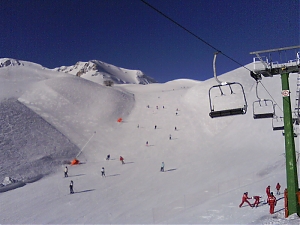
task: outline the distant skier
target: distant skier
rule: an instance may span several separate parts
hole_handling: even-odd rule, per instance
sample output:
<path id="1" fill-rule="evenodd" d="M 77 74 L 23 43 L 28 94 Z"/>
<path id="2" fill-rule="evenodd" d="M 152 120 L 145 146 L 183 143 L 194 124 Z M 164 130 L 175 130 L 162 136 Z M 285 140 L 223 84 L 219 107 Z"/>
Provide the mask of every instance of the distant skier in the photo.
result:
<path id="1" fill-rule="evenodd" d="M 169 138 L 170 141 L 172 138 L 170 133 Z"/>
<path id="2" fill-rule="evenodd" d="M 105 177 L 105 171 L 104 167 L 102 167 L 101 172 L 102 177 Z"/>
<path id="3" fill-rule="evenodd" d="M 64 177 L 68 177 L 68 170 L 67 165 L 64 169 Z"/>
<path id="4" fill-rule="evenodd" d="M 248 203 L 251 208 L 252 206 L 248 200 L 248 199 L 252 199 L 248 197 L 248 192 L 245 192 L 243 195 L 241 204 L 238 206 L 241 207 L 244 203 L 244 202 Z"/>
<path id="5" fill-rule="evenodd" d="M 155 130 L 157 127 L 157 125 L 155 125 L 154 128 Z"/>
<path id="6" fill-rule="evenodd" d="M 271 185 L 267 186 L 266 191 L 267 197 L 271 196 L 270 195 L 270 186 Z"/>
<path id="7" fill-rule="evenodd" d="M 120 157 L 120 162 L 121 160 L 122 164 L 126 164 L 124 162 L 124 159 L 121 155 Z"/>
<path id="8" fill-rule="evenodd" d="M 72 179 L 69 186 L 70 190 L 70 194 L 73 194 L 74 193 L 73 188 L 73 183 Z"/>
<path id="9" fill-rule="evenodd" d="M 255 201 L 252 206 L 253 207 L 258 207 L 258 204 L 259 206 L 261 196 L 254 196 L 251 198 L 255 199 Z"/>
<path id="10" fill-rule="evenodd" d="M 163 172 L 164 172 L 164 166 L 165 166 L 164 162 L 162 162 L 160 171 Z"/>
<path id="11" fill-rule="evenodd" d="M 148 146 L 148 141 L 146 141 L 146 146 Z"/>
<path id="12" fill-rule="evenodd" d="M 158 109 L 158 106 L 156 106 L 156 109 Z"/>
<path id="13" fill-rule="evenodd" d="M 274 214 L 274 210 L 277 203 L 276 197 L 273 195 L 273 192 L 271 192 L 269 198 L 268 196 L 267 202 L 270 206 L 270 214 Z"/>
<path id="14" fill-rule="evenodd" d="M 106 160 L 109 160 L 110 158 L 110 154 L 108 154 L 106 158 Z"/>
<path id="15" fill-rule="evenodd" d="M 176 117 L 178 115 L 177 111 L 176 113 Z"/>
<path id="16" fill-rule="evenodd" d="M 175 125 L 175 131 L 177 131 L 177 127 Z"/>
<path id="17" fill-rule="evenodd" d="M 137 128 L 139 128 L 139 124 L 138 123 Z"/>
<path id="18" fill-rule="evenodd" d="M 278 195 L 280 195 L 280 190 L 281 186 L 278 182 L 276 186 L 277 194 Z"/>

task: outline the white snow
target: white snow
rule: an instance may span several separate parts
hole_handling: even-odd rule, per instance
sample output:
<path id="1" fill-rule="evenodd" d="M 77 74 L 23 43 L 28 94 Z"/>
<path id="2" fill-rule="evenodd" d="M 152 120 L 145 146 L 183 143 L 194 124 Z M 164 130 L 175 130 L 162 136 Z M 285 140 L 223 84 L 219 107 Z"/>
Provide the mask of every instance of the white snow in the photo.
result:
<path id="1" fill-rule="evenodd" d="M 251 208 L 245 204 L 243 208 L 238 207 L 244 192 L 248 191 L 250 197 L 256 195 L 262 196 L 266 200 L 265 189 L 269 184 L 274 194 L 277 181 L 282 185 L 282 191 L 286 188 L 284 146 L 284 137 L 281 131 L 272 131 L 272 119 L 253 120 L 252 104 L 256 99 L 255 82 L 246 69 L 240 68 L 220 76 L 220 80 L 241 82 L 245 90 L 248 104 L 247 114 L 243 115 L 210 119 L 209 112 L 208 89 L 217 83 L 213 78 L 205 81 L 177 80 L 161 84 L 156 83 L 147 85 L 127 84 L 106 87 L 79 77 L 46 69 L 41 66 L 31 66 L 30 65 L 0 67 L 0 108 L 1 131 L 0 138 L 0 181 L 7 177 L 24 181 L 27 185 L 15 189 L 0 193 L 0 224 L 8 224 L 144 224 L 299 224 L 299 218 L 296 214 L 284 219 L 284 204 L 283 195 L 276 196 L 278 200 L 274 215 L 270 215 L 268 204 L 262 204 L 257 208 Z M 263 78 L 262 82 L 277 103 L 282 109 L 281 84 L 280 75 L 272 78 Z M 292 109 L 296 98 L 297 74 L 290 74 L 290 83 Z M 64 178 L 64 164 L 72 159 L 82 150 L 79 156 L 80 165 L 69 166 L 69 178 Z M 217 99 L 215 103 L 225 107 L 232 103 L 241 104 L 233 98 Z M 260 97 L 270 98 L 264 87 L 259 87 Z M 69 183 L 73 179 L 75 195 L 69 195 Z M 165 162 L 165 172 L 160 172 L 161 162 Z M 105 167 L 106 177 L 101 177 L 101 167 Z M 123 166 L 119 160 L 120 155 L 126 160 Z M 294 141 L 298 152 L 298 136 Z M 108 153 L 112 156 L 110 160 L 105 160 Z M 282 117 L 282 112 L 278 110 L 276 114 Z M 121 116 L 123 123 L 116 122 Z"/>
<path id="2" fill-rule="evenodd" d="M 55 71 L 59 71 L 75 75 L 97 83 L 102 85 L 105 80 L 110 80 L 117 84 L 142 84 L 157 83 L 154 79 L 145 75 L 142 71 L 138 70 L 132 70 L 126 69 L 119 67 L 97 60 L 91 60 L 87 62 L 78 62 L 74 65 L 70 66 L 63 66 L 52 69 Z"/>

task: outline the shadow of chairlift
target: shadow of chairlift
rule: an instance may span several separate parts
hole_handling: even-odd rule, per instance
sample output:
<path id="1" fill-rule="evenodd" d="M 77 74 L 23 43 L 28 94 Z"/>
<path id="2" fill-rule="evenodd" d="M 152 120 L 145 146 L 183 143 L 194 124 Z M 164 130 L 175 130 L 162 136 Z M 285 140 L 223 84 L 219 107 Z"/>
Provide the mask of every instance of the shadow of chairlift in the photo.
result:
<path id="1" fill-rule="evenodd" d="M 216 71 L 216 60 L 217 54 L 220 52 L 216 52 L 214 55 L 213 64 L 214 77 L 219 84 L 217 85 L 212 86 L 209 90 L 209 95 L 210 111 L 209 116 L 212 118 L 220 117 L 237 115 L 246 114 L 247 110 L 247 103 L 243 86 L 240 83 L 236 82 L 222 82 L 217 78 Z M 231 95 L 235 94 L 233 90 L 233 86 L 235 90 L 240 90 L 239 93 L 242 93 L 243 99 L 242 98 L 243 103 L 240 107 L 223 109 L 221 110 L 215 110 L 215 108 L 212 102 L 212 97 L 211 99 L 212 91 L 212 90 L 219 89 L 220 93 L 220 97 L 224 97 L 225 98 L 228 96 L 224 94 L 222 88 L 226 88 L 225 87 L 229 88 L 230 94 Z"/>

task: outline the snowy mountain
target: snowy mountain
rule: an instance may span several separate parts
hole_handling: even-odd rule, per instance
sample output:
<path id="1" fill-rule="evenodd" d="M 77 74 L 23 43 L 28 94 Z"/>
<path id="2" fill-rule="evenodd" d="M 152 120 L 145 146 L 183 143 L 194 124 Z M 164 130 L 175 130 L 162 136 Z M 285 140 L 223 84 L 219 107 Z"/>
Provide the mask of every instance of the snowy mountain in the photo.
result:
<path id="1" fill-rule="evenodd" d="M 272 131 L 272 119 L 253 120 L 253 104 L 256 100 L 256 82 L 243 67 L 219 76 L 220 81 L 238 82 L 243 85 L 247 101 L 247 114 L 220 118 L 210 118 L 208 91 L 217 82 L 213 79 L 199 81 L 182 79 L 161 84 L 153 83 L 148 85 L 126 84 L 107 87 L 71 74 L 46 69 L 37 64 L 21 61 L 1 60 L 0 78 L 0 179 L 5 185 L 0 188 L 0 224 L 66 224 L 258 224 L 299 224 L 299 218 L 296 214 L 284 219 L 284 202 L 282 192 L 286 186 L 284 138 L 281 131 Z M 280 76 L 262 79 L 263 86 L 258 87 L 259 97 L 273 99 L 278 106 L 282 106 L 281 85 Z M 233 88 L 234 94 L 222 95 L 218 92 L 213 95 L 214 107 L 223 107 L 244 103 L 239 101 L 240 92 Z M 282 186 L 281 194 L 276 196 L 278 200 L 273 216 L 269 214 L 269 207 L 265 202 L 266 198 L 265 189 L 269 184 L 273 192 L 278 181 Z M 247 204 L 240 208 L 241 196 L 247 191 L 250 197 L 255 195 L 262 196 L 262 201 L 258 208 L 250 208 Z M 298 74 L 290 74 L 290 85 L 292 108 L 295 104 Z M 76 157 L 82 164 L 70 166 L 69 162 Z M 69 186 L 71 179 L 74 183 L 74 194 L 69 195 Z M 66 165 L 69 169 L 69 176 L 65 178 L 62 172 Z M 295 139 L 296 147 L 299 153 L 299 134 Z M 160 172 L 161 163 L 165 162 L 165 172 Z M 101 176 L 101 167 L 105 167 L 106 177 Z M 282 117 L 282 110 L 278 109 L 275 114 Z M 120 156 L 124 157 L 124 166 L 119 160 Z M 111 160 L 104 160 L 109 153 Z M 298 125 L 294 130 L 298 135 Z"/>
<path id="2" fill-rule="evenodd" d="M 78 62 L 72 66 L 63 66 L 53 69 L 53 70 L 67 73 L 75 75 L 95 82 L 101 84 L 106 80 L 110 80 L 117 84 L 142 84 L 157 83 L 154 79 L 145 75 L 142 71 L 138 70 L 131 70 L 122 68 L 97 60 L 91 60 L 87 62 Z"/>

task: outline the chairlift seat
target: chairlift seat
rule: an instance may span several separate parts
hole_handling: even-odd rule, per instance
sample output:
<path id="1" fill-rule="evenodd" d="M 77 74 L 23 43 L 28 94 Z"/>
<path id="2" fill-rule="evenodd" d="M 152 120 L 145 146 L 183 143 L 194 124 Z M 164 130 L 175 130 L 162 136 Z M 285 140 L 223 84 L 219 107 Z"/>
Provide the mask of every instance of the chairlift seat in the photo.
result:
<path id="1" fill-rule="evenodd" d="M 259 114 L 254 114 L 253 117 L 255 119 L 260 119 L 269 118 L 273 118 L 274 116 L 274 114 L 272 113 L 263 113 Z"/>
<path id="2" fill-rule="evenodd" d="M 274 125 L 273 130 L 273 131 L 280 130 L 284 130 L 284 126 L 279 126 L 275 127 Z"/>
<path id="3" fill-rule="evenodd" d="M 235 115 L 244 114 L 246 113 L 245 108 L 236 108 L 234 109 L 229 109 L 217 111 L 211 111 L 209 114 L 210 117 L 213 118 L 217 117 L 230 116 Z"/>

